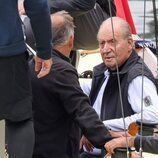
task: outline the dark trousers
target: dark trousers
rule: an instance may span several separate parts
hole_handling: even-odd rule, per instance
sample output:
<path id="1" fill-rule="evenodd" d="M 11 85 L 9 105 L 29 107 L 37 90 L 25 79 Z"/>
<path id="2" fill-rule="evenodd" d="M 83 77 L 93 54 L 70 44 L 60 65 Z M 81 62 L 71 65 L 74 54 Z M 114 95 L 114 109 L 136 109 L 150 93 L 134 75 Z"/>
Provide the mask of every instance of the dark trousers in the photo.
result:
<path id="1" fill-rule="evenodd" d="M 32 98 L 31 87 L 30 76 L 30 72 L 28 64 L 28 54 L 29 53 L 25 52 L 19 55 L 8 57 L 0 57 L 0 108 L 0 120 L 5 119 L 12 121 L 17 122 L 28 119 L 32 117 Z"/>
<path id="2" fill-rule="evenodd" d="M 6 139 L 7 151 L 9 155 L 9 158 L 32 158 L 33 149 L 34 143 L 34 134 L 33 121 L 30 119 L 27 120 L 18 122 L 14 122 L 7 120 L 6 121 Z"/>
<path id="3" fill-rule="evenodd" d="M 0 80 L 0 120 L 5 120 L 6 124 L 6 143 L 8 147 L 9 158 L 32 158 L 33 149 L 34 143 L 34 131 L 32 117 L 32 96 L 31 89 L 30 74 L 28 64 L 28 52 L 24 52 L 24 53 L 15 56 L 5 57 L 0 57 L 0 73 L 1 71 Z"/>

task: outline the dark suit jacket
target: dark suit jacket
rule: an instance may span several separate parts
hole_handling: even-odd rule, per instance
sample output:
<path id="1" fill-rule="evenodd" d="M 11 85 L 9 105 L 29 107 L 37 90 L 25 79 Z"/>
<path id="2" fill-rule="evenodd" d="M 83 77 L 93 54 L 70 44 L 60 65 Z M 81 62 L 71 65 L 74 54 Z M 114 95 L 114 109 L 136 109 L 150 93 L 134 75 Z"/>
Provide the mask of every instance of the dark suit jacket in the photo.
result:
<path id="1" fill-rule="evenodd" d="M 142 146 L 143 152 L 147 152 L 155 154 L 158 154 L 158 149 L 157 151 L 158 143 L 158 137 L 150 136 L 143 136 L 142 139 Z M 141 137 L 137 136 L 134 143 L 136 150 L 139 151 L 140 145 L 140 138 Z"/>
<path id="2" fill-rule="evenodd" d="M 78 157 L 80 133 L 79 128 L 80 127 L 83 133 L 93 144 L 101 147 L 104 143 L 109 137 L 105 135 L 109 132 L 108 131 L 99 119 L 96 113 L 89 104 L 89 100 L 85 94 L 84 94 L 79 85 L 77 72 L 73 66 L 69 63 L 69 59 L 58 52 L 54 51 L 53 55 L 53 59 L 54 63 L 51 72 L 47 76 L 37 80 L 36 74 L 33 70 L 33 62 L 31 63 L 32 77 L 33 103 L 33 107 L 35 128 L 35 132 L 36 138 L 34 154 L 33 158 L 76 158 Z"/>

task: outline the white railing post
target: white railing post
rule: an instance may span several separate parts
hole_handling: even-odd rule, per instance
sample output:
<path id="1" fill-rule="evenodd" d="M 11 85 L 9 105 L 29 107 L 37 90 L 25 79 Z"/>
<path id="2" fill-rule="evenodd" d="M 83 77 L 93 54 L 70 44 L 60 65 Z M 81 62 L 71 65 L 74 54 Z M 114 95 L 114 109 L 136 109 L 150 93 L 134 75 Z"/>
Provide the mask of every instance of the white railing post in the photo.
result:
<path id="1" fill-rule="evenodd" d="M 5 125 L 4 121 L 0 121 L 0 158 L 5 158 Z"/>

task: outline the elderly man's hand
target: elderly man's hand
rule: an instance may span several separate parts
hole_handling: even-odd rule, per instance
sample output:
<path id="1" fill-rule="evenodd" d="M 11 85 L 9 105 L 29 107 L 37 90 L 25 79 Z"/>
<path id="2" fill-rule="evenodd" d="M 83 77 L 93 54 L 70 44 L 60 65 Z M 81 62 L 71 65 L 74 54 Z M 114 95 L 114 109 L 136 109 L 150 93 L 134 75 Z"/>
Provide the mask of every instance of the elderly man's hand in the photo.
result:
<path id="1" fill-rule="evenodd" d="M 112 139 L 111 141 L 107 142 L 104 146 L 108 153 L 110 154 L 114 154 L 114 150 L 117 148 L 122 147 L 126 147 L 126 137 L 120 137 L 118 138 Z"/>
<path id="2" fill-rule="evenodd" d="M 122 148 L 129 147 L 133 147 L 134 145 L 134 141 L 135 137 L 118 137 L 120 138 L 115 138 L 108 142 L 104 145 L 105 149 L 109 152 L 107 153 L 113 154 L 115 149 L 118 148 L 124 147 Z"/>
<path id="3" fill-rule="evenodd" d="M 114 137 L 120 137 L 125 136 L 123 137 L 130 136 L 131 136 L 128 132 L 124 131 L 120 131 L 116 132 L 116 131 L 109 130 L 111 136 Z"/>
<path id="4" fill-rule="evenodd" d="M 131 154 L 131 158 L 141 158 L 140 154 L 137 152 L 132 152 Z M 143 157 L 142 156 L 142 158 L 143 158 Z"/>
<path id="5" fill-rule="evenodd" d="M 50 71 L 52 64 L 53 63 L 52 58 L 48 59 L 49 60 L 44 60 L 36 56 L 35 57 L 35 71 L 39 71 L 38 75 L 36 76 L 39 78 L 46 76 Z"/>

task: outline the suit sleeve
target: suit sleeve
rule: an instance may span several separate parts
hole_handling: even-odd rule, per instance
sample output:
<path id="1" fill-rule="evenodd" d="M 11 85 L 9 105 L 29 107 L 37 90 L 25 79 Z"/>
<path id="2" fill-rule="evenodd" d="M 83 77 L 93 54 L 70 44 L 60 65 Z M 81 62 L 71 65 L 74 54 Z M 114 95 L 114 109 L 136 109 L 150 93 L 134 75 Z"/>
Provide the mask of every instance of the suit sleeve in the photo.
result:
<path id="1" fill-rule="evenodd" d="M 71 14 L 70 15 L 74 17 L 79 16 L 86 13 L 88 11 L 94 8 L 96 0 L 48 0 L 48 3 L 50 7 L 51 13 L 52 13 L 63 10 L 67 11 Z"/>
<path id="2" fill-rule="evenodd" d="M 51 52 L 52 48 L 51 43 L 52 38 L 51 27 L 51 23 L 49 10 L 47 2 L 47 0 L 25 0 L 24 3 L 24 7 L 26 11 L 26 13 L 30 19 L 30 22 L 32 27 L 36 42 L 37 54 L 37 56 L 43 59 L 49 59 L 51 56 Z"/>
<path id="3" fill-rule="evenodd" d="M 143 137 L 142 138 L 142 146 L 143 144 L 142 148 L 144 152 L 150 152 L 148 153 L 158 154 L 157 145 L 158 147 L 158 138 L 153 136 L 145 136 Z M 137 136 L 134 142 L 135 147 L 137 151 L 139 151 L 140 145 L 140 138 L 141 137 Z"/>
<path id="4" fill-rule="evenodd" d="M 83 134 L 97 147 L 102 147 L 107 140 L 111 139 L 111 138 L 107 129 L 99 118 L 97 114 L 94 109 L 90 106 L 90 103 L 88 98 L 83 92 L 80 87 L 78 80 L 77 72 L 74 70 L 66 69 L 62 72 L 60 71 L 56 76 L 55 80 L 57 87 L 55 87 L 57 90 L 58 95 L 64 104 L 64 108 L 66 111 L 71 117 L 78 125 L 81 129 Z"/>

